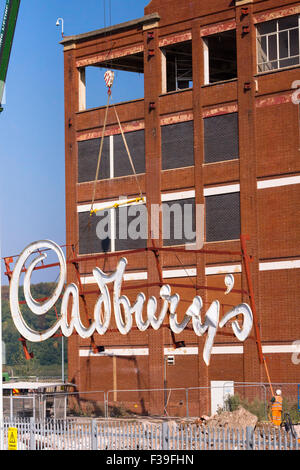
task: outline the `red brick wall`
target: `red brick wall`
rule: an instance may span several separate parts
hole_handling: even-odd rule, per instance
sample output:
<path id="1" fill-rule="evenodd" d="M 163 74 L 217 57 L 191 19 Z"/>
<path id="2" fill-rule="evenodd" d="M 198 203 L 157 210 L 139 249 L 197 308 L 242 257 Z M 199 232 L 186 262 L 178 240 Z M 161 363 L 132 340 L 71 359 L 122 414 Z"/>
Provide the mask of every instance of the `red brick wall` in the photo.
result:
<path id="1" fill-rule="evenodd" d="M 258 15 L 271 13 L 285 7 L 297 7 L 297 2 L 277 0 L 255 1 L 243 6 L 249 7 L 247 16 L 241 16 L 241 6 L 234 7 L 226 0 L 203 2 L 162 1 L 152 0 L 145 10 L 145 15 L 158 11 L 162 20 L 144 30 L 140 27 L 117 32 L 113 35 L 114 51 L 139 47 L 144 48 L 145 88 L 144 99 L 118 105 L 118 113 L 123 126 L 128 129 L 145 128 L 146 162 L 146 174 L 137 176 L 148 205 L 160 202 L 161 192 L 195 188 L 196 203 L 203 204 L 203 187 L 240 183 L 241 217 L 241 233 L 250 235 L 248 250 L 252 257 L 251 271 L 260 330 L 263 344 L 289 344 L 300 337 L 297 309 L 299 302 L 299 269 L 267 271 L 259 271 L 259 262 L 299 258 L 299 184 L 257 190 L 257 182 L 269 178 L 292 176 L 299 174 L 299 108 L 291 103 L 291 83 L 299 78 L 299 68 L 292 68 L 269 74 L 256 75 L 256 48 L 255 25 Z M 163 347 L 173 343 L 168 327 L 156 331 L 149 329 L 144 333 L 134 330 L 125 337 L 114 331 L 101 337 L 95 335 L 96 344 L 108 347 L 149 347 L 150 355 L 116 359 L 117 378 L 114 383 L 112 359 L 103 357 L 79 358 L 79 347 L 89 347 L 90 342 L 74 336 L 69 340 L 69 380 L 75 380 L 81 390 L 111 390 L 117 382 L 118 389 L 139 388 L 164 388 L 164 362 Z M 66 179 L 66 202 L 67 244 L 74 244 L 77 253 L 78 232 L 76 205 L 91 203 L 93 183 L 77 183 L 77 141 L 101 136 L 105 110 L 101 108 L 78 113 L 78 77 L 76 67 L 96 58 L 107 50 L 107 39 L 100 35 L 65 47 Z M 202 354 L 205 338 L 198 338 L 190 329 L 176 339 L 186 341 L 186 346 L 199 347 L 199 357 L 191 355 L 176 356 L 176 365 L 167 367 L 167 385 L 174 388 L 195 386 L 209 387 L 211 380 L 258 381 L 267 381 L 264 368 L 259 364 L 254 332 L 244 344 L 244 355 L 213 355 L 209 368 L 203 363 Z M 181 318 L 188 303 L 196 293 L 201 296 L 206 307 L 216 297 L 223 303 L 249 302 L 248 295 L 232 294 L 228 297 L 218 291 L 207 290 L 202 287 L 223 287 L 224 276 L 205 276 L 205 266 L 241 263 L 240 255 L 180 253 L 179 260 L 172 254 L 161 253 L 160 258 L 161 267 L 197 267 L 196 289 L 182 288 L 174 289 L 183 299 L 178 313 Z M 238 79 L 225 83 L 204 86 L 204 67 L 201 28 L 215 26 L 219 29 L 227 29 L 229 24 L 236 25 L 237 43 Z M 192 38 L 193 54 L 193 89 L 162 95 L 161 90 L 161 72 L 159 41 L 172 41 L 172 36 L 186 34 Z M 204 164 L 203 117 L 232 110 L 239 111 L 239 159 L 211 164 Z M 160 125 L 181 120 L 194 120 L 194 167 L 161 171 L 161 148 Z M 115 199 L 121 194 L 129 196 L 137 194 L 137 186 L 133 175 L 116 179 L 98 182 L 96 186 L 96 201 Z M 271 377 L 274 382 L 297 380 L 297 366 L 292 364 L 290 354 L 267 354 Z M 154 253 L 128 255 L 128 269 L 148 272 L 148 282 L 160 282 Z M 115 269 L 118 257 L 108 257 L 104 259 L 79 262 L 79 272 L 89 275 L 95 264 L 108 272 Z M 195 395 L 193 412 L 209 411 L 210 396 L 208 392 Z M 239 240 L 205 244 L 205 248 L 213 250 L 240 250 Z M 239 345 L 228 326 L 216 335 L 216 344 Z M 147 397 L 150 412 L 163 413 L 160 394 Z M 108 114 L 107 134 L 116 132 L 118 127 L 114 112 Z M 244 272 L 235 276 L 237 288 L 248 289 Z M 96 295 L 86 295 L 89 314 L 91 319 Z M 76 272 L 73 265 L 68 266 L 68 282 L 76 282 Z M 172 405 L 176 413 L 182 410 L 181 397 L 176 396 Z M 159 296 L 159 287 L 142 289 L 148 297 L 152 295 Z M 136 290 L 125 292 L 134 301 L 143 281 L 138 281 Z M 242 35 L 242 29 L 245 25 L 250 27 L 250 34 Z M 149 30 L 155 32 L 150 44 L 146 35 Z M 149 43 L 155 51 L 154 57 L 148 57 Z M 134 397 L 138 410 L 141 410 L 141 398 Z M 189 284 L 191 280 L 164 280 Z M 149 111 L 149 102 L 155 103 L 155 110 Z M 250 82 L 250 90 L 245 91 L 244 84 Z M 95 286 L 88 286 L 85 290 L 95 290 Z M 116 328 L 113 319 L 110 328 Z"/>

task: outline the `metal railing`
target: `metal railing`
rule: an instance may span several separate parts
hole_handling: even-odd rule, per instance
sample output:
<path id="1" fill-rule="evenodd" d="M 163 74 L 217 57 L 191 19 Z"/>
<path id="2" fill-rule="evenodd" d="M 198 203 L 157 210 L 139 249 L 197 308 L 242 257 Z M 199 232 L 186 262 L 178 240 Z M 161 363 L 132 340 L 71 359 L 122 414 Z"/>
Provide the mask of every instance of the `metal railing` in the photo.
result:
<path id="1" fill-rule="evenodd" d="M 9 449 L 9 433 L 12 427 L 17 429 L 17 436 L 15 444 L 16 450 L 174 450 L 194 451 L 199 450 L 299 450 L 299 437 L 294 438 L 291 433 L 286 432 L 283 428 L 262 428 L 254 429 L 248 426 L 242 429 L 220 428 L 211 428 L 203 425 L 184 423 L 176 423 L 172 421 L 154 422 L 139 420 L 54 420 L 36 421 L 32 418 L 13 421 L 4 419 L 3 428 L 3 440 L 4 450 Z"/>

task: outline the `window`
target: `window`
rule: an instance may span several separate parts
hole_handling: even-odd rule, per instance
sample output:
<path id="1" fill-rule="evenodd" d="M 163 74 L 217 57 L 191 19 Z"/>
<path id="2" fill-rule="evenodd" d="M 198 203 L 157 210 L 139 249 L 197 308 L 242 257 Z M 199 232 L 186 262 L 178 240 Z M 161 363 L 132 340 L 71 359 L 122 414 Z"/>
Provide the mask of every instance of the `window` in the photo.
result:
<path id="1" fill-rule="evenodd" d="M 263 72 L 280 69 L 299 64 L 299 33 L 300 15 L 294 15 L 262 23 L 257 25 L 257 50 L 258 72 Z"/>
<path id="2" fill-rule="evenodd" d="M 240 192 L 234 192 L 232 193 L 210 195 L 205 197 L 206 227 L 206 242 L 220 241 L 238 239 L 240 238 Z"/>
<path id="3" fill-rule="evenodd" d="M 101 139 L 102 138 L 97 138 L 84 141 L 78 142 L 78 183 L 80 183 L 94 180 L 96 175 L 97 164 Z M 105 179 L 110 178 L 110 146 L 109 137 L 105 137 L 104 139 L 98 179 Z"/>
<path id="4" fill-rule="evenodd" d="M 98 107 L 105 106 L 107 102 L 107 89 L 104 78 L 105 70 L 110 70 L 114 71 L 114 80 L 112 88 L 112 97 L 113 103 L 132 100 L 143 98 L 144 94 L 144 75 L 143 52 L 138 53 L 116 58 L 97 64 L 79 68 L 79 111 L 83 111 L 87 109 Z"/>
<path id="5" fill-rule="evenodd" d="M 124 207 L 120 207 L 115 210 L 116 222 L 115 244 L 114 245 L 115 251 L 129 250 L 132 249 L 146 248 L 147 245 L 148 231 L 147 209 L 145 204 L 137 204 Z"/>
<path id="6" fill-rule="evenodd" d="M 186 41 L 186 42 L 174 44 L 166 47 L 162 50 L 163 64 L 163 93 L 184 89 L 192 88 L 193 84 L 192 69 L 192 45 L 191 41 Z"/>
<path id="7" fill-rule="evenodd" d="M 133 173 L 121 133 L 116 135 L 108 136 L 104 137 L 100 166 L 98 177 L 99 180 L 116 177 L 127 176 L 134 174 Z M 97 138 L 84 141 L 78 142 L 78 183 L 90 181 L 94 181 L 96 174 L 101 138 Z M 145 155 L 144 130 L 137 130 L 139 131 L 126 132 L 125 137 L 133 162 L 137 174 L 145 173 Z"/>
<path id="8" fill-rule="evenodd" d="M 136 204 L 130 203 L 126 206 L 112 207 L 115 203 L 121 201 L 109 201 L 105 203 L 102 203 L 103 209 L 98 211 L 91 217 L 89 211 L 79 212 L 78 216 L 79 222 L 79 254 L 88 254 L 95 253 L 112 252 L 146 247 L 148 235 L 147 230 L 147 214 L 146 205 L 143 203 Z M 97 209 L 97 204 L 95 204 L 93 209 Z"/>
<path id="9" fill-rule="evenodd" d="M 79 240 L 79 254 L 84 254 L 112 252 L 142 248 L 146 248 L 148 237 L 148 213 L 145 201 L 137 203 L 132 201 L 132 197 L 116 201 L 96 202 L 93 207 L 97 213 L 90 217 L 90 205 L 78 206 Z M 162 198 L 162 204 L 157 206 L 157 210 L 151 208 L 153 236 L 156 237 L 155 228 L 158 224 L 160 211 L 162 209 L 162 229 L 164 246 L 192 244 L 196 243 L 196 235 L 203 240 L 201 229 L 196 232 L 196 218 L 200 216 L 199 222 L 204 226 L 202 218 L 203 212 L 198 210 L 195 203 L 194 190 L 169 194 Z M 116 203 L 121 203 L 117 208 Z"/>
<path id="10" fill-rule="evenodd" d="M 230 113 L 221 115 L 209 117 L 204 119 L 204 141 L 205 163 L 211 163 L 239 158 L 238 121 L 238 113 Z"/>
<path id="11" fill-rule="evenodd" d="M 205 71 L 205 85 L 237 78 L 237 62 L 236 39 L 236 30 L 231 30 L 211 35 L 204 38 L 204 49 Z"/>
<path id="12" fill-rule="evenodd" d="M 100 211 L 97 216 L 90 216 L 90 212 L 82 212 L 78 214 L 79 238 L 79 254 L 88 254 L 97 253 L 112 252 L 112 247 L 111 234 L 112 212 L 111 210 L 107 211 L 103 210 L 100 214 Z M 106 234 L 101 239 L 97 235 L 97 224 L 102 220 L 106 225 Z"/>
<path id="13" fill-rule="evenodd" d="M 170 169 L 190 166 L 194 165 L 194 152 L 193 145 L 194 147 L 193 128 L 193 121 L 183 122 L 162 126 L 161 130 L 162 152 L 162 169 L 165 170 Z"/>
<path id="14" fill-rule="evenodd" d="M 133 171 L 129 159 L 121 133 L 113 136 L 111 140 L 113 159 L 113 171 L 114 177 L 118 177 L 132 175 Z M 139 130 L 125 133 L 126 142 L 130 151 L 130 154 L 132 158 L 134 167 L 137 174 L 141 173 L 145 173 L 145 141 L 144 130 Z"/>
<path id="15" fill-rule="evenodd" d="M 195 243 L 196 239 L 196 226 L 195 203 L 195 198 L 184 198 L 186 199 L 181 199 L 169 201 L 163 201 L 162 206 L 163 240 L 163 246 L 181 245 Z"/>

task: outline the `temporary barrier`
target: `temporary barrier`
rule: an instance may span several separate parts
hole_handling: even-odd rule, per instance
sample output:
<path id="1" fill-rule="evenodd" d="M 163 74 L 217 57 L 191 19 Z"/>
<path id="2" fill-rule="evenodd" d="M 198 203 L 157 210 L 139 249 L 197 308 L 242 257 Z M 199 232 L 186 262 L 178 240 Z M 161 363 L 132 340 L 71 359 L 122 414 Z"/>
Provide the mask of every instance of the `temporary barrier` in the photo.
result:
<path id="1" fill-rule="evenodd" d="M 270 410 L 272 394 L 268 383 L 248 383 L 219 381 L 211 383 L 210 387 L 165 388 L 157 389 L 113 389 L 106 391 L 101 390 L 74 392 L 66 392 L 9 396 L 4 396 L 4 417 L 12 419 L 27 417 L 32 417 L 36 419 L 62 419 L 81 416 L 112 419 L 129 416 L 133 418 L 150 417 L 150 401 L 154 399 L 162 411 L 161 418 L 199 418 L 199 403 L 205 397 L 210 405 L 207 409 L 202 409 L 201 414 L 210 415 L 223 411 L 233 411 L 239 404 L 258 416 L 260 421 L 268 422 L 270 418 Z M 283 413 L 289 413 L 294 423 L 300 422 L 300 415 L 298 409 L 298 383 L 285 383 L 277 384 L 273 383 L 273 389 L 282 389 L 283 403 Z"/>

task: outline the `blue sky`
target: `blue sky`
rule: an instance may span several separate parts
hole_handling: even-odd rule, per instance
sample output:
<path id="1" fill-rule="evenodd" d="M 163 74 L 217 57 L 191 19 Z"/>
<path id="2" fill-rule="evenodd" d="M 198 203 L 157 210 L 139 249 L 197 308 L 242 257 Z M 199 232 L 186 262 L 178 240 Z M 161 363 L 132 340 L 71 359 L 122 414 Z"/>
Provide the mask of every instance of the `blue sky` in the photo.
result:
<path id="1" fill-rule="evenodd" d="M 64 160 L 64 102 L 63 57 L 62 47 L 59 43 L 61 39 L 61 29 L 55 25 L 58 17 L 63 17 L 65 35 L 79 34 L 144 16 L 144 8 L 151 0 L 21 0 L 21 4 L 6 83 L 6 104 L 0 117 L 1 207 L 1 257 L 18 254 L 28 244 L 33 241 L 46 238 L 61 244 L 65 244 L 65 183 Z M 5 0 L 0 0 L 0 16 L 2 22 Z M 7 284 L 2 263 L 2 284 Z"/>

